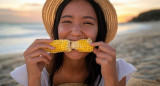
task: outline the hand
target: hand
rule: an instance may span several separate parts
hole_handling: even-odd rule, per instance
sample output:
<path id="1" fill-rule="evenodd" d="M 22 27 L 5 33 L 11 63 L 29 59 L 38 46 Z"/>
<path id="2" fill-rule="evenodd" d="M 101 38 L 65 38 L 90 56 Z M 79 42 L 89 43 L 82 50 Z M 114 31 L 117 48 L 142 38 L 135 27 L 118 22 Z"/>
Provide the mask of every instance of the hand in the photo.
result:
<path id="1" fill-rule="evenodd" d="M 103 77 L 105 82 L 105 86 L 119 86 L 117 85 L 118 83 L 118 78 L 116 68 L 116 50 L 105 43 L 103 42 L 94 42 L 89 45 L 96 47 L 94 46 L 98 46 L 98 50 L 97 48 L 94 48 L 93 53 L 96 54 L 96 63 L 100 65 L 101 65 L 101 71 L 102 77 Z"/>
<path id="2" fill-rule="evenodd" d="M 48 43 L 52 42 L 54 40 L 48 39 L 36 39 L 31 45 L 24 53 L 23 55 L 24 55 L 26 63 L 28 75 L 30 79 L 30 77 L 35 78 L 40 78 L 41 76 L 41 72 L 43 69 L 45 65 L 45 64 L 49 64 L 51 59 L 52 59 L 51 55 L 50 55 L 46 52 L 42 49 L 44 49 L 48 48 L 49 49 L 53 49 L 55 48 L 47 44 Z"/>

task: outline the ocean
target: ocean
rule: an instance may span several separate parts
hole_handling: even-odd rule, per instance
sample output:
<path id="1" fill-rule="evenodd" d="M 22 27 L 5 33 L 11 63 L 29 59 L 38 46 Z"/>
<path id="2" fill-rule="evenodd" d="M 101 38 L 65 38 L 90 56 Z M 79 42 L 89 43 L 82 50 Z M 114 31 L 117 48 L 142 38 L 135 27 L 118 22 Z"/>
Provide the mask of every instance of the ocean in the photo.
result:
<path id="1" fill-rule="evenodd" d="M 44 28 L 43 24 L 39 23 L 35 24 L 7 24 L 1 23 L 0 26 L 0 54 L 9 54 L 23 52 L 28 48 L 35 39 L 44 38 L 50 38 L 47 35 L 47 34 Z"/>
<path id="2" fill-rule="evenodd" d="M 5 54 L 9 54 L 23 52 L 30 46 L 35 39 L 48 38 L 50 37 L 48 35 L 44 28 L 44 25 L 41 23 L 31 23 L 17 24 L 1 23 L 0 24 L 0 55 Z M 151 28 L 151 25 L 147 23 L 148 24 L 144 23 L 122 23 L 124 24 L 119 24 L 118 26 L 118 30 L 117 34 L 122 34 L 135 32 L 140 30 L 141 29 L 147 29 Z"/>

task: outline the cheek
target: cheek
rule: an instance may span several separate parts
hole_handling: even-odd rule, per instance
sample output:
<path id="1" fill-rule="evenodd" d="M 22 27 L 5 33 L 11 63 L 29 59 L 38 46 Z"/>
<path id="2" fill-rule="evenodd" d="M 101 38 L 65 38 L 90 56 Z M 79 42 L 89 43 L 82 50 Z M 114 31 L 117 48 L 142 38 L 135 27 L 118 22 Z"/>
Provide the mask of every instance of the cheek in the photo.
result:
<path id="1" fill-rule="evenodd" d="M 68 31 L 67 29 L 60 25 L 58 27 L 58 35 L 59 39 L 61 39 L 65 37 Z"/>
<path id="2" fill-rule="evenodd" d="M 60 35 L 64 33 L 62 29 L 58 28 L 58 36 L 60 40 L 63 36 L 64 35 Z"/>
<path id="3" fill-rule="evenodd" d="M 87 37 L 92 39 L 92 41 L 96 41 L 96 39 L 98 32 L 98 28 L 91 28 L 93 29 L 88 29 L 83 32 L 85 33 Z"/>

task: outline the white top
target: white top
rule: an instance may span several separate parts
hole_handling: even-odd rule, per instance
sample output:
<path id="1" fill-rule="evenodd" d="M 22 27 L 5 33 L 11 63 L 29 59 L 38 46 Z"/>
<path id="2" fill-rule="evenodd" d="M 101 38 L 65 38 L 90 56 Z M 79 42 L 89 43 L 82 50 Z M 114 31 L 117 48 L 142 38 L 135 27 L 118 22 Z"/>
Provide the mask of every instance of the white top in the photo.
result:
<path id="1" fill-rule="evenodd" d="M 118 79 L 119 81 L 124 77 L 126 77 L 126 81 L 127 83 L 129 79 L 130 79 L 134 72 L 136 72 L 136 68 L 132 65 L 128 63 L 124 60 L 120 58 L 118 58 L 117 60 L 116 58 L 117 68 Z M 16 68 L 10 73 L 11 77 L 17 81 L 19 83 L 25 86 L 28 86 L 28 78 L 26 64 L 25 64 L 21 66 Z M 42 70 L 41 81 L 41 86 L 49 86 L 48 79 L 49 81 L 49 74 L 45 68 Z M 104 79 L 102 78 L 100 83 L 99 86 L 104 86 Z"/>

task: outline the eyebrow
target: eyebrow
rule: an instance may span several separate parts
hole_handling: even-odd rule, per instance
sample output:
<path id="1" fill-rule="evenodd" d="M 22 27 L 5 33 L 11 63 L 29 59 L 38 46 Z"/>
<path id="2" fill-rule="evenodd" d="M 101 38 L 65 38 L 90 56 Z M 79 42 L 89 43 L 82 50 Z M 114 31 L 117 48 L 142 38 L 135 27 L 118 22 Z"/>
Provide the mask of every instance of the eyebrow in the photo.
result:
<path id="1" fill-rule="evenodd" d="M 83 18 L 87 19 L 91 19 L 96 21 L 96 19 L 94 17 L 90 16 L 84 16 Z"/>
<path id="2" fill-rule="evenodd" d="M 69 15 L 65 15 L 60 18 L 68 18 L 66 17 L 70 18 L 74 18 L 73 17 Z"/>
<path id="3" fill-rule="evenodd" d="M 82 18 L 87 19 L 91 19 L 96 21 L 96 19 L 94 17 L 90 16 L 85 16 Z M 69 15 L 65 15 L 60 18 L 73 18 L 73 17 Z"/>

